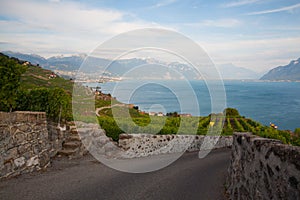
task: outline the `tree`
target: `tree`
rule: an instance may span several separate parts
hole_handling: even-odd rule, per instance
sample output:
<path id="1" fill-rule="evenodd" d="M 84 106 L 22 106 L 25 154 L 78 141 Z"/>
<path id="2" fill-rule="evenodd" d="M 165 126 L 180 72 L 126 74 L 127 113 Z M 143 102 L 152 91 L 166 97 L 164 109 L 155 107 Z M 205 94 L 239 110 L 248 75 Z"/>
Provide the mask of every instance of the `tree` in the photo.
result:
<path id="1" fill-rule="evenodd" d="M 179 117 L 179 114 L 176 112 L 170 112 L 166 114 L 166 116 L 171 117 Z"/>
<path id="2" fill-rule="evenodd" d="M 225 111 L 227 117 L 240 117 L 240 115 L 237 109 L 233 108 L 226 108 Z"/>
<path id="3" fill-rule="evenodd" d="M 17 60 L 9 59 L 8 57 L 1 54 L 0 57 L 0 110 L 5 111 L 9 111 L 11 112 L 16 106 L 16 101 L 19 88 L 20 84 L 21 75 L 26 71 L 26 67 L 18 63 Z"/>

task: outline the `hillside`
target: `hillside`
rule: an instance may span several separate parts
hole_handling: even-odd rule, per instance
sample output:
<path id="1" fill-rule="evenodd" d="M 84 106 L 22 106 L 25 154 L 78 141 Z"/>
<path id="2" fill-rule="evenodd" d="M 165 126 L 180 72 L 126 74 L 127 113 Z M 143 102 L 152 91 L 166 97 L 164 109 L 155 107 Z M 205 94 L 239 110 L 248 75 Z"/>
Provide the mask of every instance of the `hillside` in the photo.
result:
<path id="1" fill-rule="evenodd" d="M 260 79 L 263 80 L 284 80 L 299 81 L 300 79 L 300 58 L 299 58 L 296 60 L 291 61 L 288 65 L 276 67 L 271 70 Z"/>
<path id="2" fill-rule="evenodd" d="M 23 89 L 32 89 L 44 87 L 49 89 L 59 87 L 57 88 L 62 88 L 71 94 L 73 87 L 73 83 L 71 80 L 67 80 L 58 76 L 59 75 L 55 75 L 53 71 L 45 69 L 39 66 L 33 64 L 27 61 L 27 60 L 22 60 L 18 58 L 10 58 L 10 59 L 15 61 L 26 68 L 26 72 L 21 75 L 21 81 L 20 88 Z M 36 55 L 33 55 L 31 60 L 34 58 L 43 60 L 42 59 L 42 58 Z M 0 53 L 0 57 L 7 57 L 7 56 Z M 26 56 L 22 56 L 25 58 L 23 59 L 26 59 Z M 51 75 L 55 77 L 51 78 Z"/>
<path id="3" fill-rule="evenodd" d="M 34 65 L 38 65 L 37 64 L 41 65 L 45 65 L 47 62 L 48 61 L 44 58 L 38 55 L 34 54 L 25 54 L 16 52 L 8 51 L 3 51 L 5 52 L 1 52 L 1 53 L 10 57 L 13 57 L 18 59 L 22 61 L 27 61 Z"/>
<path id="4" fill-rule="evenodd" d="M 39 87 L 53 88 L 57 87 L 62 88 L 71 93 L 73 88 L 73 83 L 71 80 L 67 80 L 56 75 L 56 77 L 52 78 L 49 77 L 54 73 L 50 70 L 44 69 L 40 67 L 33 65 L 28 65 L 27 68 L 26 72 L 22 75 L 21 80 L 21 88 L 26 89 L 38 88 Z"/>

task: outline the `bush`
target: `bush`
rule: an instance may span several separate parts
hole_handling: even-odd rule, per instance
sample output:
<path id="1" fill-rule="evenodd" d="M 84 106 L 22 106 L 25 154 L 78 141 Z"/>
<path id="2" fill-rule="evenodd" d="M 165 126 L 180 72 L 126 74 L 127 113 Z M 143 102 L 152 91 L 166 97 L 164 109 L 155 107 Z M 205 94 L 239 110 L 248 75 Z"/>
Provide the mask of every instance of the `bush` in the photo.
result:
<path id="1" fill-rule="evenodd" d="M 240 117 L 240 115 L 237 109 L 233 108 L 226 108 L 224 112 L 226 113 L 226 117 Z"/>
<path id="2" fill-rule="evenodd" d="M 99 123 L 101 128 L 105 130 L 107 136 L 112 138 L 115 142 L 116 141 L 119 139 L 119 135 L 124 132 L 118 127 L 118 126 L 115 121 L 112 117 L 98 117 Z"/>
<path id="3" fill-rule="evenodd" d="M 39 88 L 28 91 L 26 90 L 19 91 L 17 94 L 16 106 L 15 110 L 30 111 L 41 111 L 46 112 L 48 118 L 54 121 L 64 120 L 68 120 L 68 121 L 72 120 L 71 100 L 71 96 L 64 91 L 63 89 L 59 88 L 50 89 L 44 88 Z"/>
<path id="4" fill-rule="evenodd" d="M 19 64 L 16 60 L 10 59 L 2 54 L 0 54 L 0 110 L 3 111 L 10 111 L 10 112 L 17 106 L 16 104 L 17 96 L 20 85 L 20 79 L 22 74 L 26 71 L 26 67 L 22 65 Z"/>
<path id="5" fill-rule="evenodd" d="M 300 138 L 300 128 L 296 128 L 294 132 L 294 134 L 299 136 Z"/>

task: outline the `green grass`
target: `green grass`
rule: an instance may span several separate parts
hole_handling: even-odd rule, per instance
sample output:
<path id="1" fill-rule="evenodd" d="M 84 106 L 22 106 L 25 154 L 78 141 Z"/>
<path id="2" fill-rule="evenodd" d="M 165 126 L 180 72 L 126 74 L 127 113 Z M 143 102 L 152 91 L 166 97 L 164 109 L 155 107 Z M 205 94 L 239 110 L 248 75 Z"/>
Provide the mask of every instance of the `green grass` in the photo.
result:
<path id="1" fill-rule="evenodd" d="M 62 88 L 68 92 L 70 94 L 72 93 L 73 87 L 73 82 L 60 77 L 52 78 L 54 79 L 49 79 L 49 75 L 53 72 L 36 66 L 28 66 L 26 72 L 22 75 L 21 80 L 21 89 L 30 89 L 42 87 L 50 88 L 54 88 L 57 87 Z"/>

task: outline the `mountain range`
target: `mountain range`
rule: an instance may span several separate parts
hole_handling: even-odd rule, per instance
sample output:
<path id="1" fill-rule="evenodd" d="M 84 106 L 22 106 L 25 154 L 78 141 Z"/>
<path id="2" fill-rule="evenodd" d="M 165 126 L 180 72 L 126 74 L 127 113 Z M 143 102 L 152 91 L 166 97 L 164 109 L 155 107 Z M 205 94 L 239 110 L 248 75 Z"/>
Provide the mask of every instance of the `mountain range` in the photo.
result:
<path id="1" fill-rule="evenodd" d="M 300 58 L 296 59 L 298 60 L 293 60 L 287 65 L 274 68 L 264 75 L 261 79 L 262 80 L 268 80 L 277 81 L 282 80 L 299 81 L 300 79 Z"/>
<path id="2" fill-rule="evenodd" d="M 2 52 L 11 57 L 15 57 L 21 60 L 25 60 L 49 70 L 72 71 L 77 71 L 83 62 L 85 68 L 80 70 L 87 73 L 91 72 L 94 74 L 102 74 L 104 71 L 106 76 L 124 76 L 124 74 L 130 70 L 130 77 L 151 78 L 176 79 L 181 79 L 184 77 L 191 79 L 201 79 L 200 75 L 196 72 L 194 68 L 186 64 L 175 62 L 171 62 L 167 63 L 153 59 L 145 59 L 135 58 L 112 61 L 104 58 L 88 57 L 84 54 L 69 56 L 56 56 L 48 58 L 45 58 L 35 54 L 26 54 L 9 51 Z M 259 79 L 260 74 L 245 68 L 235 66 L 232 64 L 225 64 L 219 65 L 217 67 L 223 79 L 230 79 L 234 80 L 243 79 Z M 136 69 L 137 66 L 143 66 L 139 69 Z M 107 68 L 104 66 L 110 66 Z"/>
<path id="3" fill-rule="evenodd" d="M 261 76 L 261 74 L 246 68 L 238 67 L 230 63 L 227 64 L 217 65 L 217 67 L 223 79 L 227 80 L 229 79 L 234 80 L 243 79 L 259 79 Z"/>

